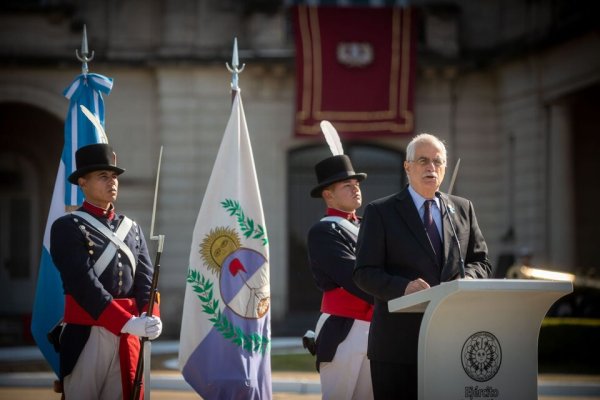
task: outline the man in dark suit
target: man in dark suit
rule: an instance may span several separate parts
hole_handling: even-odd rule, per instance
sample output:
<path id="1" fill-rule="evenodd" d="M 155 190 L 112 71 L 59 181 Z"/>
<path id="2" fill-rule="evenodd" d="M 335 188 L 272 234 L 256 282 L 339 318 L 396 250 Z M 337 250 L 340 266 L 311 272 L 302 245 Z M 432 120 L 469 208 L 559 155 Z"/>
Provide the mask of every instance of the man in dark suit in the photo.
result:
<path id="1" fill-rule="evenodd" d="M 375 297 L 375 307 L 369 337 L 368 351 L 375 399 L 417 399 L 417 360 L 418 338 L 422 314 L 416 313 L 389 313 L 387 301 L 419 291 L 444 282 L 459 278 L 462 264 L 456 239 L 459 241 L 466 279 L 487 278 L 491 273 L 491 266 L 488 260 L 487 246 L 478 225 L 472 203 L 464 198 L 440 193 L 439 188 L 444 178 L 446 166 L 446 150 L 444 145 L 437 137 L 427 134 L 421 134 L 412 139 L 407 148 L 407 156 L 404 165 L 410 185 L 394 195 L 374 201 L 366 207 L 357 245 L 357 258 L 353 276 L 358 286 Z M 450 220 L 452 220 L 456 233 L 455 238 Z"/>

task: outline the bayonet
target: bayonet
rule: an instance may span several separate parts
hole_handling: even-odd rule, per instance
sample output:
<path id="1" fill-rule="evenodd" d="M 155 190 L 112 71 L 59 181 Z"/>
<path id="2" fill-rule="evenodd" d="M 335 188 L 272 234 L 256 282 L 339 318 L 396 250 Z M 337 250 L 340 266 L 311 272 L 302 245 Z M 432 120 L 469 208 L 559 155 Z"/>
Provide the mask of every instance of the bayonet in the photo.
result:
<path id="1" fill-rule="evenodd" d="M 454 185 L 456 179 L 460 164 L 461 159 L 459 157 L 458 159 L 454 169 L 451 179 L 447 193 L 448 195 L 452 194 Z"/>

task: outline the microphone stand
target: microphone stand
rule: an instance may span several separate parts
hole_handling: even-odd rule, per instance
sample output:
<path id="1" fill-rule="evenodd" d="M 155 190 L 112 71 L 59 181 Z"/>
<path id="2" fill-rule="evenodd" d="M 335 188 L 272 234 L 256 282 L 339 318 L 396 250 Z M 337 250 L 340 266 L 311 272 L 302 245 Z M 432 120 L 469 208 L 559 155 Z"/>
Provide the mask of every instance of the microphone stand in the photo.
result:
<path id="1" fill-rule="evenodd" d="M 151 240 L 158 240 L 158 246 L 156 255 L 148 305 L 147 317 L 152 317 L 153 310 L 157 295 L 157 288 L 160 270 L 160 259 L 163 251 L 165 235 L 154 235 L 154 229 L 159 180 L 163 146 L 161 146 L 158 164 L 157 175 L 154 199 L 150 237 Z M 140 349 L 132 391 L 131 400 L 138 400 L 140 396 L 142 384 L 142 377 L 144 373 L 144 349 L 146 342 L 148 342 L 148 337 L 140 337 Z M 144 391 L 147 392 L 149 382 L 148 378 L 145 384 L 146 386 Z M 149 369 L 146 375 L 149 379 Z"/>
<path id="2" fill-rule="evenodd" d="M 465 278 L 465 271 L 464 260 L 462 256 L 462 253 L 459 239 L 458 239 L 456 231 L 453 223 L 452 218 L 449 212 L 448 206 L 445 203 L 440 192 L 436 192 L 435 194 L 440 200 L 443 206 L 446 211 L 450 225 L 457 247 L 459 255 L 460 262 L 459 267 L 460 278 L 463 279 Z"/>

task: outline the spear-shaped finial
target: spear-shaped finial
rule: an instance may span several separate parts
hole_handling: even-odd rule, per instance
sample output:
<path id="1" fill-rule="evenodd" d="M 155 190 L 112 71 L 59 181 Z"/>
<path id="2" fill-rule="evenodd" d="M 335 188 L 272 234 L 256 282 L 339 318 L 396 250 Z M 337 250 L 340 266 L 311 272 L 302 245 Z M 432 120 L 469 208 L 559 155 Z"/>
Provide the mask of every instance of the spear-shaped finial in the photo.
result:
<path id="1" fill-rule="evenodd" d="M 87 76 L 88 71 L 88 67 L 87 63 L 93 60 L 94 56 L 94 52 L 93 49 L 90 56 L 88 49 L 87 35 L 86 26 L 84 23 L 83 30 L 83 34 L 81 48 L 81 55 L 78 49 L 75 50 L 77 59 L 82 62 L 82 73 Z"/>
<path id="2" fill-rule="evenodd" d="M 241 68 L 239 68 L 238 50 L 237 45 L 237 36 L 234 40 L 232 59 L 231 64 L 231 68 L 227 62 L 225 67 L 232 73 L 232 77 L 231 86 L 232 90 L 235 91 L 239 90 L 238 81 L 238 76 L 243 70 L 246 64 L 242 64 Z"/>

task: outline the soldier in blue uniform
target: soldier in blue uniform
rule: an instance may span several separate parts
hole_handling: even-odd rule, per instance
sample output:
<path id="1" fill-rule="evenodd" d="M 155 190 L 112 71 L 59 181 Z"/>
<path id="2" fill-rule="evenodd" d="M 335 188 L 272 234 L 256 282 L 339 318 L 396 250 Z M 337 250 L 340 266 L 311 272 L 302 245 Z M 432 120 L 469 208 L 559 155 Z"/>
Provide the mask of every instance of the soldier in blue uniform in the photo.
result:
<path id="1" fill-rule="evenodd" d="M 153 271 L 153 267 L 142 231 L 138 224 L 125 216 L 115 213 L 114 205 L 118 192 L 118 176 L 125 171 L 116 165 L 116 155 L 108 144 L 101 143 L 81 147 L 76 153 L 77 170 L 69 176 L 70 183 L 80 186 L 86 198 L 81 208 L 56 220 L 51 229 L 51 256 L 61 275 L 65 296 L 65 311 L 59 345 L 61 378 L 66 399 L 122 399 L 130 396 L 139 350 L 139 336 L 154 339 L 162 332 L 162 324 L 157 309 L 153 310 L 153 317 L 147 317 L 144 311 L 148 304 Z"/>
<path id="2" fill-rule="evenodd" d="M 309 260 L 315 283 L 323 293 L 321 313 L 316 329 L 316 361 L 320 376 L 323 399 L 373 399 L 369 362 L 367 358 L 368 333 L 373 309 L 373 298 L 357 287 L 352 278 L 355 260 L 355 251 L 360 222 L 355 212 L 362 204 L 360 182 L 366 178 L 366 173 L 355 173 L 349 157 L 343 154 L 333 156 L 319 162 L 315 167 L 318 185 L 311 190 L 311 197 L 317 198 L 322 197 L 327 207 L 326 216 L 312 226 L 308 234 L 308 246 Z"/>

